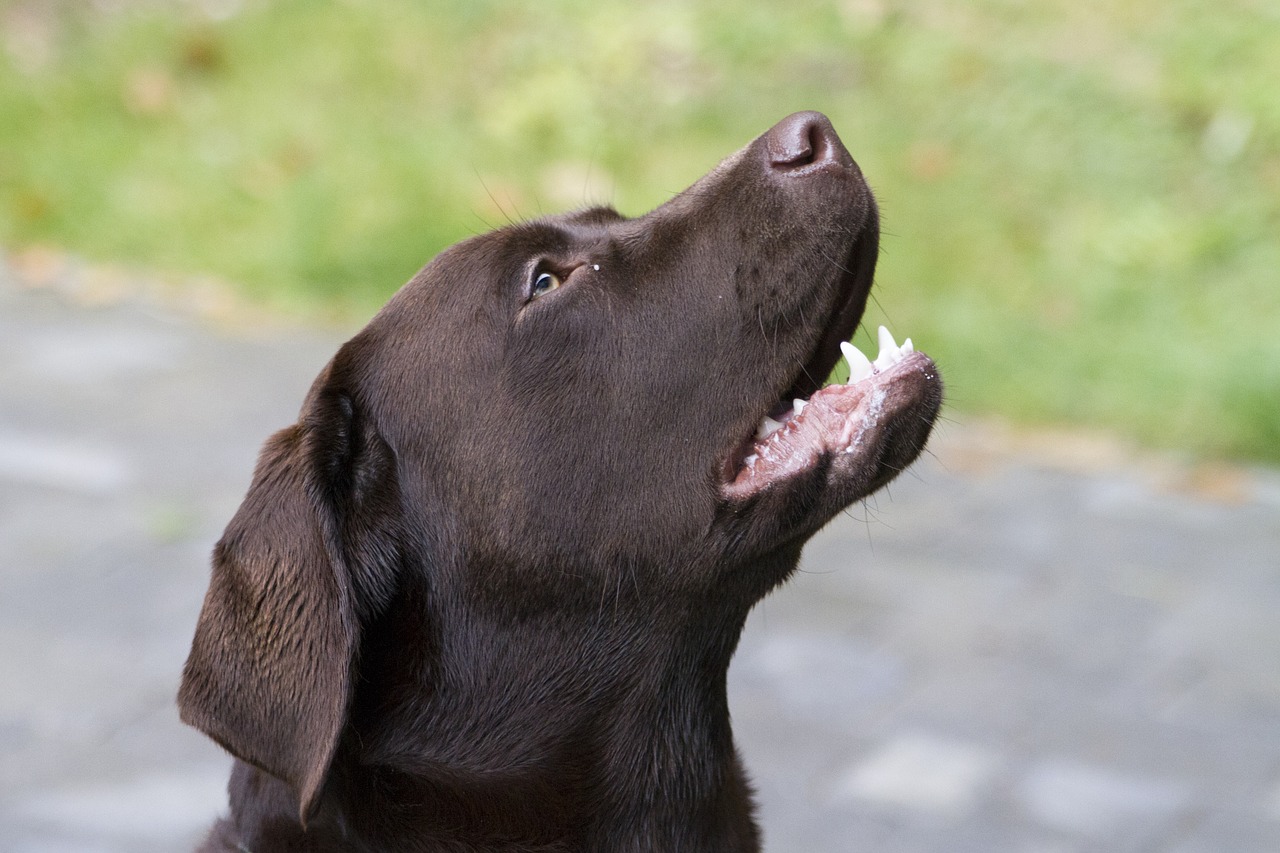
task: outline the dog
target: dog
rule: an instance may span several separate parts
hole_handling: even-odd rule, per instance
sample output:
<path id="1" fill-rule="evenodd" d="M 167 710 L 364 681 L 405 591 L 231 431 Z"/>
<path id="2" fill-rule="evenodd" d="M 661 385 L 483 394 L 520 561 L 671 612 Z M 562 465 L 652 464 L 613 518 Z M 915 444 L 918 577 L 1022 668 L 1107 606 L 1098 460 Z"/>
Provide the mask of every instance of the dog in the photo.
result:
<path id="1" fill-rule="evenodd" d="M 734 746 L 726 694 L 726 673 L 749 609 L 795 570 L 803 543 L 836 514 L 890 481 L 920 454 L 942 402 L 942 384 L 932 360 L 883 332 L 875 362 L 847 344 L 864 311 L 878 255 L 879 212 L 863 176 L 825 115 L 790 115 L 663 206 L 635 219 L 598 206 L 502 228 L 446 249 L 418 273 L 324 368 L 306 396 L 298 421 L 265 442 L 247 495 L 214 549 L 211 578 L 178 694 L 181 716 L 233 754 L 229 814 L 214 825 L 202 851 L 514 851 L 626 853 L 759 850 L 750 785 Z M 848 384 L 822 387 L 844 348 L 852 372 Z"/>

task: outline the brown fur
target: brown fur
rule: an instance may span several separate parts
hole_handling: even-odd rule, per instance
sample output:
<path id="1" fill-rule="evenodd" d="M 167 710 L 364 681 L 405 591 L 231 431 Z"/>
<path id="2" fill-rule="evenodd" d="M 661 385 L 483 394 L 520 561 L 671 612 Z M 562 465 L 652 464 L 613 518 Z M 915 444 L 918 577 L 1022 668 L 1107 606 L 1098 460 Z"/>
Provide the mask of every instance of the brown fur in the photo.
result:
<path id="1" fill-rule="evenodd" d="M 910 387 L 891 403 L 865 454 L 834 457 L 744 500 L 721 493 L 727 457 L 779 398 L 810 393 L 822 381 L 861 316 L 878 253 L 877 209 L 861 175 L 824 116 L 792 115 L 669 203 L 635 220 L 601 207 L 501 229 L 454 246 L 431 262 L 338 354 L 314 383 L 297 423 L 267 441 L 248 494 L 214 552 L 212 578 L 178 696 L 183 717 L 235 754 L 230 814 L 213 829 L 206 851 L 753 851 L 759 848 L 748 783 L 732 742 L 725 688 L 728 664 L 750 607 L 794 570 L 802 543 L 837 512 L 891 479 L 920 452 L 940 402 L 938 385 Z M 560 289 L 531 299 L 530 284 L 544 270 L 562 277 Z"/>

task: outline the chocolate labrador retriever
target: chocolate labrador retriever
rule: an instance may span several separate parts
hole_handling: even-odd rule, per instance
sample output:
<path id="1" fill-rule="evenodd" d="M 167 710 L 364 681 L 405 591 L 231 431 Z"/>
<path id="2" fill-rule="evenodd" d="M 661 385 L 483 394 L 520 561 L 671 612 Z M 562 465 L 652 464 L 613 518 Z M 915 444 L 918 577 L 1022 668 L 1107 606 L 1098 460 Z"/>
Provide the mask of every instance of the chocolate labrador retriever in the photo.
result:
<path id="1" fill-rule="evenodd" d="M 726 672 L 749 609 L 794 571 L 803 543 L 838 512 L 891 480 L 921 452 L 940 404 L 942 388 L 931 360 L 884 335 L 874 364 L 849 346 L 851 383 L 821 387 L 862 315 L 877 259 L 879 215 L 862 175 L 824 115 L 802 112 L 787 118 L 672 200 L 639 219 L 598 207 L 500 229 L 447 249 L 415 276 L 324 368 L 304 402 L 298 422 L 268 439 L 247 495 L 214 551 L 212 576 L 179 693 L 181 716 L 234 754 L 229 815 L 215 825 L 204 851 L 717 851 L 759 850 L 749 783 L 735 751 L 726 696 Z"/>

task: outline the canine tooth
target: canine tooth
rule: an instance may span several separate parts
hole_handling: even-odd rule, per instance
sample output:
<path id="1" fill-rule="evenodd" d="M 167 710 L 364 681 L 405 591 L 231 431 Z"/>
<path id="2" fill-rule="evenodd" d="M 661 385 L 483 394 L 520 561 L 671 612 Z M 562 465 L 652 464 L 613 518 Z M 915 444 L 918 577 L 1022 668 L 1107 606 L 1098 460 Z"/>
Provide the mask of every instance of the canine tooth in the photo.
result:
<path id="1" fill-rule="evenodd" d="M 903 355 L 914 352 L 914 347 L 911 338 L 906 338 L 900 348 L 900 353 Z"/>
<path id="2" fill-rule="evenodd" d="M 850 342 L 846 341 L 840 344 L 841 350 L 850 368 L 848 384 L 852 384 L 872 374 L 872 364 L 862 352 Z"/>
<path id="3" fill-rule="evenodd" d="M 796 416 L 802 413 L 804 406 L 808 405 L 807 401 L 797 398 L 793 400 L 793 411 Z"/>
<path id="4" fill-rule="evenodd" d="M 781 428 L 783 424 L 767 416 L 765 416 L 762 420 L 757 430 L 757 438 L 763 439 L 768 437 Z"/>
<path id="5" fill-rule="evenodd" d="M 901 356 L 900 350 L 891 333 L 883 325 L 879 327 L 878 334 L 880 351 L 874 363 L 876 370 L 882 370 L 891 366 L 898 361 Z"/>

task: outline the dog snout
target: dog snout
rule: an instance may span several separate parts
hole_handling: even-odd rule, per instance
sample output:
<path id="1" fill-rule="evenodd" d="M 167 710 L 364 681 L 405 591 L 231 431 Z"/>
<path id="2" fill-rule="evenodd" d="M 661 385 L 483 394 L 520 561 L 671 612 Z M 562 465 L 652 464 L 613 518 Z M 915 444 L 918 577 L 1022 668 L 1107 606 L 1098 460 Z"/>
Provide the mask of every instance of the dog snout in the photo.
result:
<path id="1" fill-rule="evenodd" d="M 766 135 L 766 149 L 769 165 L 775 170 L 782 173 L 795 173 L 811 171 L 824 166 L 832 166 L 853 171 L 858 170 L 855 162 L 843 144 L 828 118 L 820 112 L 809 111 L 792 114 L 773 127 Z"/>

